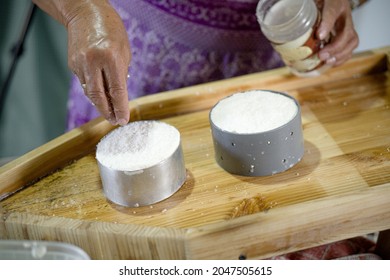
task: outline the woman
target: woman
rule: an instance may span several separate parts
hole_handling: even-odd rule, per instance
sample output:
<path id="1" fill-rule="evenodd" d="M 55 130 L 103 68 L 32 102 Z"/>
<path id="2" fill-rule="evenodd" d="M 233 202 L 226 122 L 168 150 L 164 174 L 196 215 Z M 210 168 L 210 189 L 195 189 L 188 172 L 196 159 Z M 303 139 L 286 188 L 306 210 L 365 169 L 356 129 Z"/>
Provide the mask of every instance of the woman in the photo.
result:
<path id="1" fill-rule="evenodd" d="M 69 67 L 74 73 L 70 93 L 68 123 L 68 130 L 76 127 L 101 114 L 114 125 L 125 125 L 129 120 L 128 100 L 144 95 L 201 83 L 279 67 L 283 65 L 281 61 L 261 32 L 255 16 L 255 11 L 258 0 L 234 0 L 229 1 L 187 0 L 176 1 L 168 0 L 109 1 L 103 0 L 55 0 L 51 1 L 33 0 L 37 5 L 64 25 L 68 32 L 68 47 Z M 325 38 L 334 27 L 338 35 L 333 42 L 321 51 L 320 58 L 332 65 L 338 65 L 346 61 L 358 44 L 358 37 L 353 27 L 349 0 L 324 0 L 322 9 L 323 19 L 317 33 L 320 38 Z"/>
<path id="2" fill-rule="evenodd" d="M 68 130 L 77 127 L 101 114 L 114 125 L 126 125 L 129 119 L 128 99 L 172 89 L 279 67 L 284 65 L 261 32 L 256 17 L 255 12 L 258 0 L 213 1 L 205 0 L 140 0 L 134 1 L 106 0 L 32 0 L 41 8 L 64 25 L 68 32 L 68 47 L 69 67 L 74 73 L 70 93 L 68 123 Z M 322 10 L 322 20 L 317 31 L 318 38 L 326 38 L 333 28 L 337 35 L 319 54 L 320 59 L 333 66 L 340 65 L 350 58 L 358 43 L 358 37 L 354 29 L 351 14 L 351 3 L 347 0 L 324 0 L 317 1 Z M 357 238 L 277 257 L 275 259 L 324 258 L 338 258 L 357 253 L 370 252 L 375 244 L 364 238 Z M 373 259 L 377 256 L 370 254 Z M 351 1 L 356 5 L 357 1 Z"/>

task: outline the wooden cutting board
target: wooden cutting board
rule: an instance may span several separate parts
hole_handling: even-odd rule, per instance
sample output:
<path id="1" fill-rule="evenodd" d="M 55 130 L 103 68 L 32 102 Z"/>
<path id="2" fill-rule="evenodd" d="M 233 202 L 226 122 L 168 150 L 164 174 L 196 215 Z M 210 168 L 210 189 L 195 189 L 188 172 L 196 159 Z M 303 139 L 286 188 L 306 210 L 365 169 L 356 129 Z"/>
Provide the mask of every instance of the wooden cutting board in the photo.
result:
<path id="1" fill-rule="evenodd" d="M 296 78 L 284 68 L 181 89 L 141 98 L 130 102 L 131 120 L 159 119 L 175 126 L 180 131 L 187 172 L 187 180 L 180 190 L 171 197 L 151 206 L 128 208 L 115 205 L 107 201 L 103 194 L 95 156 L 95 147 L 98 141 L 113 128 L 107 122 L 100 118 L 61 136 L 0 168 L 0 239 L 31 239 L 64 241 L 80 246 L 94 259 L 211 259 L 265 258 L 346 238 L 390 228 L 390 96 L 389 47 L 358 54 L 346 64 L 315 78 Z M 301 105 L 305 152 L 302 162 L 282 173 L 264 177 L 246 177 L 229 174 L 219 167 L 215 161 L 208 116 L 210 108 L 220 99 L 236 92 L 249 89 L 271 89 L 285 92 L 295 97 Z"/>

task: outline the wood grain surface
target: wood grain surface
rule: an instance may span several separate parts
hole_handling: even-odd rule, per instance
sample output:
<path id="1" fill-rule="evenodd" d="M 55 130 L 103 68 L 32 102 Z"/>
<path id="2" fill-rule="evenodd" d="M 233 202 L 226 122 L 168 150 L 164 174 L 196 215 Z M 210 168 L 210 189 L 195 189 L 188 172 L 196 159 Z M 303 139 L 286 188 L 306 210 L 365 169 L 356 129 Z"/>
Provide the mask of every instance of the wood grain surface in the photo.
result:
<path id="1" fill-rule="evenodd" d="M 0 239 L 39 239 L 69 242 L 82 247 L 93 259 L 236 259 L 241 255 L 251 258 L 264 258 L 363 234 L 390 228 L 390 96 L 389 47 L 357 55 L 345 65 L 331 70 L 319 77 L 306 79 L 294 77 L 284 68 L 191 87 L 141 98 L 130 102 L 133 120 L 158 119 L 173 125 L 180 131 L 188 179 L 180 190 L 168 199 L 154 205 L 135 208 L 121 207 L 109 202 L 104 197 L 94 152 L 96 143 L 113 128 L 105 120 L 97 119 L 56 139 L 0 168 Z M 210 109 L 218 100 L 235 92 L 248 89 L 272 89 L 286 92 L 297 99 L 301 106 L 305 146 L 305 153 L 301 162 L 283 173 L 264 177 L 247 177 L 232 175 L 220 168 L 215 161 L 208 116 Z"/>

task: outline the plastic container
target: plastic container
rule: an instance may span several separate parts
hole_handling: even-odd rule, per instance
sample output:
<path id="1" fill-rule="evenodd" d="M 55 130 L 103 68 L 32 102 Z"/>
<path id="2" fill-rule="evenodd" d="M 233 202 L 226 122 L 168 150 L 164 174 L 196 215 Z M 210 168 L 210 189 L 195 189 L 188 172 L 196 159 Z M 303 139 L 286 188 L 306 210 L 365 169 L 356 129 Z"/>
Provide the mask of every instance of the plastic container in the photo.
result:
<path id="1" fill-rule="evenodd" d="M 295 75 L 300 76 L 307 77 L 319 75 L 330 67 L 318 58 L 318 51 L 326 45 L 330 40 L 330 36 L 324 40 L 320 40 L 316 35 L 316 30 L 321 20 L 321 14 L 313 0 L 260 0 L 257 6 L 256 14 L 261 30 L 271 43 L 276 51 L 278 52 L 285 63 Z"/>
<path id="2" fill-rule="evenodd" d="M 90 258 L 87 253 L 80 248 L 74 245 L 66 243 L 60 242 L 43 241 L 25 240 L 0 240 L 0 260 L 89 260 Z"/>
<path id="3" fill-rule="evenodd" d="M 299 104 L 294 98 L 284 93 L 272 91 L 257 90 L 252 91 L 236 93 L 219 101 L 210 111 L 210 121 L 216 161 L 223 169 L 230 173 L 245 176 L 267 176 L 282 172 L 292 167 L 300 161 L 304 153 L 304 143 L 301 120 L 301 113 Z M 289 120 L 283 124 L 274 128 L 265 131 L 248 133 L 236 132 L 227 129 L 218 124 L 213 114 L 221 102 L 227 101 L 238 94 L 245 98 L 246 95 L 255 93 L 260 95 L 266 93 L 276 95 L 279 99 L 282 97 L 286 99 L 296 106 L 296 110 Z M 227 110 L 221 115 L 241 117 L 238 111 L 247 110 L 251 112 L 258 106 L 260 110 L 267 110 L 267 104 L 257 104 L 253 102 L 244 108 L 232 101 L 231 111 Z M 262 120 L 265 122 L 269 121 L 271 112 Z M 250 123 L 253 120 L 249 119 L 242 119 L 243 124 L 246 122 Z"/>

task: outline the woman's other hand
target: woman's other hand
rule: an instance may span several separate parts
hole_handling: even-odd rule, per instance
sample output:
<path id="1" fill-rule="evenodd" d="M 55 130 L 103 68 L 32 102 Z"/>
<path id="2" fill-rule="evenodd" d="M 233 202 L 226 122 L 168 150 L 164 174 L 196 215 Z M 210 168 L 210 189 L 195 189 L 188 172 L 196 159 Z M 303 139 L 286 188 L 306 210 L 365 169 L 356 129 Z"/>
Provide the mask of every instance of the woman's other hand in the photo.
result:
<path id="1" fill-rule="evenodd" d="M 319 27 L 317 30 L 317 36 L 321 39 L 327 38 L 333 31 L 335 34 L 330 43 L 325 46 L 319 53 L 320 59 L 331 65 L 336 66 L 340 65 L 347 61 L 352 55 L 354 49 L 358 46 L 359 40 L 358 35 L 355 30 L 353 23 L 351 7 L 348 0 L 324 0 L 318 1 L 320 9 L 322 9 L 322 19 Z"/>

